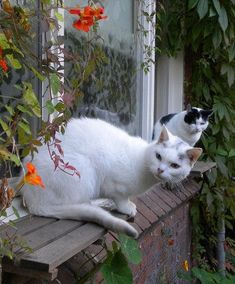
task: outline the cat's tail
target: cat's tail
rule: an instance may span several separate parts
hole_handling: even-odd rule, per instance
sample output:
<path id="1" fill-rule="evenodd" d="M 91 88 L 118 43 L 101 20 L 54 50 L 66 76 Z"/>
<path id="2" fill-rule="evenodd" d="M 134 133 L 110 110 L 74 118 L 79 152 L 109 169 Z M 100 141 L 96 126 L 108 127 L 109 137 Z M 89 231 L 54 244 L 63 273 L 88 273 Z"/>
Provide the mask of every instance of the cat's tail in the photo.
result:
<path id="1" fill-rule="evenodd" d="M 103 208 L 91 204 L 84 203 L 80 204 L 65 205 L 55 206 L 50 206 L 47 208 L 47 212 L 30 212 L 32 213 L 36 213 L 37 215 L 41 215 L 49 217 L 53 217 L 61 219 L 71 219 L 85 221 L 93 222 L 98 224 L 114 232 L 123 233 L 129 236 L 136 238 L 138 237 L 138 233 L 134 227 L 133 227 L 126 221 L 114 216 Z"/>

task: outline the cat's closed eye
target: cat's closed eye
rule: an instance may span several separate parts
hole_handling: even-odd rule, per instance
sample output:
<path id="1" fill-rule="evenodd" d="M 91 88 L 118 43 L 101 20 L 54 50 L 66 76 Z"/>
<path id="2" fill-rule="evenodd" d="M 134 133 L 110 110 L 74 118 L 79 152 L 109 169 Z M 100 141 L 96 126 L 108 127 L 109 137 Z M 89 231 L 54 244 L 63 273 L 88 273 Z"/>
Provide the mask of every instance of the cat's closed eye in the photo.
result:
<path id="1" fill-rule="evenodd" d="M 162 159 L 160 154 L 156 153 L 156 158 L 161 161 L 161 159 Z"/>
<path id="2" fill-rule="evenodd" d="M 201 122 L 200 125 L 205 125 L 205 122 Z"/>
<path id="3" fill-rule="evenodd" d="M 175 163 L 171 163 L 171 165 L 170 166 L 175 169 L 177 169 L 181 166 Z"/>

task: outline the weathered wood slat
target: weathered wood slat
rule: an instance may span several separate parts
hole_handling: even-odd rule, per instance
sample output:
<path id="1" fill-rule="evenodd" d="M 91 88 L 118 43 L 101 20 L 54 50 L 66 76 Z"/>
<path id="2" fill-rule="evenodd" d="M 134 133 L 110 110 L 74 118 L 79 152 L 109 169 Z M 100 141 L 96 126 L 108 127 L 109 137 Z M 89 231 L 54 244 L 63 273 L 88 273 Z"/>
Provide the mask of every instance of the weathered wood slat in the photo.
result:
<path id="1" fill-rule="evenodd" d="M 159 217 L 160 217 L 165 214 L 165 212 L 162 208 L 146 195 L 144 195 L 139 197 L 144 203 L 144 204 L 152 210 L 153 210 L 154 213 Z"/>
<path id="2" fill-rule="evenodd" d="M 152 200 L 160 206 L 165 212 L 169 212 L 172 208 L 165 202 L 166 201 L 158 197 L 153 191 L 149 191 L 148 193 L 147 191 L 147 194 L 150 198 Z"/>
<path id="3" fill-rule="evenodd" d="M 37 250 L 46 245 L 69 233 L 73 230 L 79 227 L 84 223 L 80 222 L 71 220 L 57 220 L 57 221 L 46 225 L 24 236 L 24 240 L 26 241 L 28 246 L 34 251 Z"/>
<path id="4" fill-rule="evenodd" d="M 204 173 L 210 170 L 215 167 L 216 167 L 216 163 L 214 162 L 209 162 L 197 161 L 192 170 L 191 171 L 190 175 L 193 177 L 202 177 Z"/>
<path id="5" fill-rule="evenodd" d="M 98 239 L 103 236 L 106 231 L 107 230 L 95 224 L 88 223 L 83 225 L 64 236 L 28 255 L 22 257 L 20 261 L 21 266 L 25 268 L 29 268 L 46 271 L 51 271 L 58 266 L 79 252 L 84 249 Z"/>
<path id="6" fill-rule="evenodd" d="M 176 207 L 177 205 L 177 204 L 174 199 L 169 197 L 162 188 L 154 188 L 153 191 L 157 196 L 163 200 L 172 208 Z"/>
<path id="7" fill-rule="evenodd" d="M 48 218 L 35 216 L 31 215 L 27 215 L 27 216 L 21 218 L 15 221 L 14 220 L 15 226 L 16 227 L 14 227 L 10 225 L 4 225 L 0 227 L 0 236 L 3 237 L 7 234 L 10 235 L 17 233 L 17 235 L 19 235 L 23 236 L 29 233 L 30 233 L 36 229 L 38 229 L 46 225 L 47 225 L 57 221 L 56 220 L 55 218 Z"/>
<path id="8" fill-rule="evenodd" d="M 6 272 L 19 275 L 25 276 L 30 278 L 34 278 L 47 280 L 49 281 L 53 280 L 57 277 L 58 273 L 58 269 L 53 269 L 52 271 L 48 272 L 43 271 L 39 271 L 36 269 L 28 269 L 21 267 L 18 266 L 11 262 L 6 263 L 5 261 L 3 264 L 3 270 Z M 14 283 L 18 284 L 18 282 L 11 282 Z"/>

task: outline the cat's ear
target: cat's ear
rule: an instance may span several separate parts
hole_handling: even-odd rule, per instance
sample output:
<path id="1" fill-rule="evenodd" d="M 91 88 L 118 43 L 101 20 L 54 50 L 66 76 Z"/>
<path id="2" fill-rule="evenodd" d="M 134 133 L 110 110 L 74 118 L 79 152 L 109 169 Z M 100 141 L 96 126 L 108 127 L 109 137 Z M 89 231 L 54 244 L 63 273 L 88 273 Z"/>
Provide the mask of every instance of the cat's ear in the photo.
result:
<path id="1" fill-rule="evenodd" d="M 159 138 L 157 142 L 158 144 L 161 143 L 162 143 L 169 140 L 169 134 L 167 128 L 166 129 L 165 125 L 163 125 L 161 131 Z"/>
<path id="2" fill-rule="evenodd" d="M 188 112 L 192 111 L 192 107 L 191 104 L 188 104 L 186 108 L 187 113 L 190 113 Z"/>
<path id="3" fill-rule="evenodd" d="M 200 148 L 193 148 L 186 151 L 186 152 L 191 162 L 191 164 L 194 164 L 198 159 L 202 153 L 204 151 Z"/>
<path id="4" fill-rule="evenodd" d="M 213 110 L 203 110 L 201 111 L 203 115 L 203 116 L 208 117 L 209 117 L 213 114 Z"/>

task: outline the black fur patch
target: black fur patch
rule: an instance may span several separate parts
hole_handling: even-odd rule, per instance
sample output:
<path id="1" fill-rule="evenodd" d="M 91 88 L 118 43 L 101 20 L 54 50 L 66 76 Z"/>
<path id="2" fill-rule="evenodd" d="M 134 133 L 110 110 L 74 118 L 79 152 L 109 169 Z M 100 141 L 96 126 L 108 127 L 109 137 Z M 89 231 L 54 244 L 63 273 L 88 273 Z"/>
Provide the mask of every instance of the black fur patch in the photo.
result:
<path id="1" fill-rule="evenodd" d="M 209 117 L 213 112 L 212 110 L 201 110 L 200 113 L 202 117 L 203 120 L 206 121 L 207 121 Z"/>
<path id="2" fill-rule="evenodd" d="M 201 117 L 205 122 L 207 121 L 209 116 L 213 113 L 212 112 L 211 110 L 202 110 L 198 111 L 197 109 L 193 108 L 192 109 L 192 110 L 187 113 L 184 118 L 185 123 L 189 124 L 193 124 L 197 122 L 195 121 Z"/>
<path id="3" fill-rule="evenodd" d="M 173 114 L 169 114 L 165 116 L 163 116 L 160 120 L 160 122 L 163 126 L 163 124 L 167 124 L 171 119 L 172 117 L 176 115 L 176 113 L 171 113 Z"/>
<path id="4" fill-rule="evenodd" d="M 192 109 L 192 110 L 187 113 L 184 118 L 185 123 L 189 124 L 193 124 L 197 122 L 195 121 L 201 117 L 199 116 L 201 116 L 199 111 L 197 109 L 193 108 Z"/>

